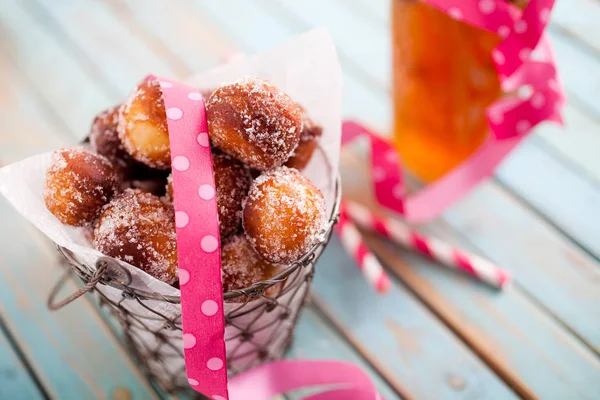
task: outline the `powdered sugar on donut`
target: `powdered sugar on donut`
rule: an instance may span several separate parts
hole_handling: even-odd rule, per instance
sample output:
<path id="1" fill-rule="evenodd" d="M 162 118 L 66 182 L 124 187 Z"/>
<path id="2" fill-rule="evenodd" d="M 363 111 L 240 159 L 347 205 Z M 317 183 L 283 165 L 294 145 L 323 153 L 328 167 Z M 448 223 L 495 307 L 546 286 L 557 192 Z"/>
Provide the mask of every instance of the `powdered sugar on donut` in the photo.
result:
<path id="1" fill-rule="evenodd" d="M 111 163 L 104 157 L 81 148 L 70 148 L 57 151 L 52 155 L 52 163 L 46 174 L 46 179 L 43 194 L 47 208 L 63 223 L 78 226 L 91 224 L 98 214 L 102 206 L 107 203 L 117 190 L 118 180 L 116 173 Z"/>
<path id="2" fill-rule="evenodd" d="M 267 279 L 276 274 L 278 270 L 283 269 L 283 265 L 272 264 L 262 259 L 253 249 L 246 236 L 242 234 L 238 234 L 227 239 L 222 246 L 222 266 L 223 288 L 225 292 L 233 290 L 240 290 Z"/>
<path id="3" fill-rule="evenodd" d="M 164 169 L 170 168 L 170 150 L 165 106 L 160 85 L 157 80 L 149 80 L 138 85 L 125 104 L 121 107 L 117 129 L 121 141 L 124 147 L 133 158 L 153 168 Z"/>
<path id="4" fill-rule="evenodd" d="M 173 283 L 176 279 L 177 259 L 176 236 L 174 222 L 174 213 L 172 208 L 160 201 L 158 197 L 144 191 L 133 189 L 128 189 L 105 206 L 94 232 L 94 247 L 101 252 L 109 256 L 123 260 L 143 270 L 156 278 L 168 283 Z"/>
<path id="5" fill-rule="evenodd" d="M 294 169 L 285 167 L 281 167 L 261 175 L 253 182 L 244 208 L 243 223 L 246 233 L 253 247 L 263 258 L 272 262 L 283 263 L 290 263 L 295 261 L 308 251 L 313 244 L 317 241 L 326 220 L 326 204 L 321 192 L 307 179 Z"/>
<path id="6" fill-rule="evenodd" d="M 302 127 L 302 116 L 300 108 L 290 97 L 269 83 L 255 78 L 244 78 L 234 82 L 223 85 L 213 92 L 207 103 L 207 108 L 210 137 L 214 144 L 223 151 L 254 168 L 261 170 L 266 170 L 281 165 L 289 156 L 298 143 Z"/>

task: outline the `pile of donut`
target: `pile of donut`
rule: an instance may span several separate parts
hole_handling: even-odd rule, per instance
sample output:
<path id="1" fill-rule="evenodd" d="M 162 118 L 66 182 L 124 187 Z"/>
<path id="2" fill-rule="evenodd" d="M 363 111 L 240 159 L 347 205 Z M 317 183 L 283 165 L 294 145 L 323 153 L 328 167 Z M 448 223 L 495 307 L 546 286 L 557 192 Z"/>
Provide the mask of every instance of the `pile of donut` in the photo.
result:
<path id="1" fill-rule="evenodd" d="M 326 207 L 322 192 L 299 172 L 308 164 L 318 144 L 323 129 L 309 119 L 302 108 L 287 95 L 269 82 L 253 78 L 246 78 L 221 86 L 211 93 L 205 93 L 208 127 L 212 153 L 221 243 L 223 287 L 225 292 L 242 288 L 271 277 L 283 268 L 303 256 L 316 242 L 326 221 Z M 43 196 L 47 209 L 63 224 L 85 228 L 94 247 L 105 255 L 122 260 L 169 284 L 178 285 L 176 232 L 173 204 L 174 195 L 171 174 L 171 159 L 165 107 L 159 81 L 150 79 L 139 84 L 125 103 L 102 112 L 95 119 L 90 130 L 88 146 L 61 149 L 53 154 L 52 163 L 47 171 Z"/>

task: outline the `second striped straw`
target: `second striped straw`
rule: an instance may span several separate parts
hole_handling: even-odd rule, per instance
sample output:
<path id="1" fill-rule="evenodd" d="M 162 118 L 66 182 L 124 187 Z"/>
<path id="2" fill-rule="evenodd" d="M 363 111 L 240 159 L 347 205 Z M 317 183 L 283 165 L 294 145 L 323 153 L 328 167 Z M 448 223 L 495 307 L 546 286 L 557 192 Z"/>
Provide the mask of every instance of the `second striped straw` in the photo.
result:
<path id="1" fill-rule="evenodd" d="M 510 281 L 510 274 L 491 262 L 483 258 L 456 248 L 447 243 L 435 238 L 424 235 L 416 231 L 404 223 L 393 219 L 377 215 L 362 205 L 352 202 L 345 202 L 344 208 L 349 218 L 360 228 L 377 233 L 407 248 L 414 249 L 427 256 L 451 268 L 459 270 L 494 287 L 501 289 Z"/>

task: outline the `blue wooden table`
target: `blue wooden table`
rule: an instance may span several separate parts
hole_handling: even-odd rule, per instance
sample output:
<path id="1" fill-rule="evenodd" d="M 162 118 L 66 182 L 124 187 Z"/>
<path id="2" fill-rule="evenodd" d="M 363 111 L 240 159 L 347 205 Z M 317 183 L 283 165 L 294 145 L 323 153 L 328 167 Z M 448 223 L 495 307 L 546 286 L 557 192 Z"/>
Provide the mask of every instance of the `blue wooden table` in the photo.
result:
<path id="1" fill-rule="evenodd" d="M 333 358 L 352 361 L 367 370 L 386 399 L 508 399 L 513 398 L 600 399 L 600 23 L 599 0 L 558 0 L 549 31 L 569 100 L 565 113 L 567 128 L 544 124 L 503 163 L 497 174 L 423 230 L 487 257 L 510 271 L 516 279 L 510 288 L 500 293 L 414 254 L 375 240 L 370 243 L 393 277 L 393 289 L 383 297 L 373 293 L 335 239 L 319 263 L 312 301 L 301 317 L 290 358 Z M 150 72 L 181 78 L 215 65 L 234 52 L 254 53 L 268 48 L 312 27 L 326 26 L 334 37 L 344 72 L 344 115 L 363 121 L 384 134 L 390 125 L 389 79 L 391 74 L 388 0 L 269 0 L 239 1 L 180 0 L 176 2 L 120 0 L 3 0 L 0 5 L 0 163 L 5 165 L 25 157 L 78 141 L 86 135 L 92 117 L 100 110 L 121 100 L 141 77 Z M 122 344 L 118 331 L 90 296 L 52 314 L 45 307 L 46 294 L 60 273 L 60 260 L 52 245 L 0 199 L 0 399 L 129 399 L 170 398 L 143 378 Z M 356 156 L 344 155 L 346 194 L 360 197 L 359 177 Z"/>

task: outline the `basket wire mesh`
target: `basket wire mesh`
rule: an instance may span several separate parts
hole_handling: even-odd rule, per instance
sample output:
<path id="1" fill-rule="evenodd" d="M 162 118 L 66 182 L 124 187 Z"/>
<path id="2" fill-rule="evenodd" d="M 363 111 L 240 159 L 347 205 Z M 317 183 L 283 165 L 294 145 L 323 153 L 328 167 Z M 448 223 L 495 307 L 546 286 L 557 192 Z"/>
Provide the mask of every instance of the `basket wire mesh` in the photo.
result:
<path id="1" fill-rule="evenodd" d="M 132 277 L 128 270 L 111 257 L 101 257 L 93 268 L 78 261 L 76 255 L 64 247 L 59 247 L 59 251 L 63 255 L 70 267 L 51 292 L 48 299 L 48 307 L 52 310 L 59 309 L 87 292 L 95 292 L 99 297 L 101 305 L 107 307 L 122 327 L 125 341 L 144 373 L 168 392 L 176 392 L 189 389 L 183 357 L 183 342 L 180 297 L 143 290 L 130 286 Z M 325 248 L 338 218 L 341 194 L 339 177 L 336 182 L 336 196 L 331 216 L 318 241 L 301 259 L 290 265 L 283 271 L 270 279 L 255 283 L 249 287 L 224 293 L 228 373 L 232 375 L 267 361 L 281 358 L 292 343 L 294 329 L 302 306 L 305 302 L 314 272 L 314 266 Z M 58 302 L 54 301 L 61 286 L 74 271 L 84 284 L 78 291 Z M 179 310 L 174 313 L 168 310 Z"/>

